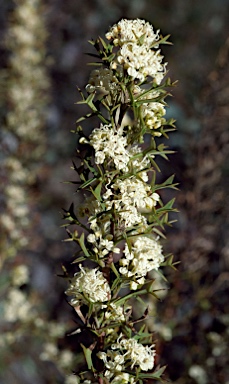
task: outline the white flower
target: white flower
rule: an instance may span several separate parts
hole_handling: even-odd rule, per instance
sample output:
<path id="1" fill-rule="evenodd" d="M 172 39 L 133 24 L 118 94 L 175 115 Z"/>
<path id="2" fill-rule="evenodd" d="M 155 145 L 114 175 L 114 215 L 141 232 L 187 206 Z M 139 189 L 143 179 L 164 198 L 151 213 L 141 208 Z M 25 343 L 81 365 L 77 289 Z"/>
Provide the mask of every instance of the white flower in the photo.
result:
<path id="1" fill-rule="evenodd" d="M 127 277 L 134 277 L 139 285 L 144 283 L 143 277 L 151 270 L 157 270 L 162 262 L 164 261 L 164 257 L 162 253 L 162 247 L 157 240 L 146 236 L 138 236 L 137 240 L 133 240 L 133 244 L 130 251 L 128 246 L 126 243 L 124 251 L 125 257 L 121 258 L 119 262 L 121 266 L 119 269 L 120 273 Z M 137 287 L 134 283 L 131 286 L 132 289 L 136 289 Z"/>
<path id="2" fill-rule="evenodd" d="M 123 224 L 126 228 L 141 224 L 145 226 L 147 225 L 147 219 L 140 213 L 146 213 L 151 212 L 153 208 L 159 200 L 159 195 L 156 193 L 152 193 L 150 186 L 143 181 L 134 176 L 123 180 L 117 179 L 112 186 L 112 191 L 105 193 L 105 203 L 107 210 L 108 210 L 114 207 L 118 213 L 120 218 L 120 225 Z M 110 197 L 111 195 L 111 200 L 106 200 Z"/>
<path id="3" fill-rule="evenodd" d="M 154 358 L 155 354 L 154 345 L 148 346 L 144 346 L 133 338 L 129 339 L 124 338 L 122 334 L 118 337 L 117 343 L 111 345 L 111 349 L 106 352 L 100 352 L 96 355 L 102 360 L 103 360 L 104 364 L 107 369 L 105 376 L 109 379 L 115 375 L 123 378 L 124 379 L 123 383 L 133 382 L 131 379 L 129 382 L 130 376 L 122 376 L 121 372 L 125 370 L 125 364 L 128 364 L 129 360 L 131 361 L 131 369 L 133 369 L 135 365 L 139 366 L 143 371 L 147 371 L 152 369 L 154 365 Z"/>
<path id="4" fill-rule="evenodd" d="M 107 281 L 104 277 L 102 273 L 97 269 L 92 269 L 84 268 L 80 266 L 81 271 L 75 274 L 68 289 L 65 293 L 68 295 L 74 297 L 70 301 L 71 306 L 78 306 L 83 303 L 88 305 L 88 301 L 93 303 L 102 302 L 108 301 L 110 299 L 111 295 L 110 287 Z"/>
<path id="5" fill-rule="evenodd" d="M 129 150 L 129 152 L 131 157 L 129 163 L 129 170 L 132 171 L 138 172 L 138 177 L 142 179 L 142 181 L 147 182 L 148 182 L 148 178 L 147 169 L 150 168 L 151 164 L 149 158 L 147 157 L 140 156 L 138 155 L 142 154 L 142 148 L 136 145 Z M 152 158 L 155 156 L 151 156 Z"/>
<path id="6" fill-rule="evenodd" d="M 101 68 L 93 70 L 90 75 L 89 82 L 87 86 L 86 85 L 86 89 L 89 93 L 96 92 L 94 91 L 100 92 L 103 94 L 108 94 L 120 89 L 117 78 L 114 75 L 112 70 L 110 69 L 101 67 Z"/>
<path id="7" fill-rule="evenodd" d="M 144 45 L 151 47 L 155 42 L 159 40 L 159 29 L 155 33 L 152 26 L 150 23 L 140 19 L 136 19 L 132 20 L 123 19 L 111 27 L 110 31 L 105 35 L 108 40 L 112 39 L 115 45 L 121 46 L 128 42 L 139 42 L 141 37 L 144 35 Z"/>
<path id="8" fill-rule="evenodd" d="M 91 197 L 86 197 L 84 203 L 80 206 L 79 211 L 79 212 L 82 217 L 85 216 L 93 216 L 101 212 L 102 209 L 99 201 L 93 196 Z"/>
<path id="9" fill-rule="evenodd" d="M 165 68 L 166 64 L 162 64 L 163 57 L 160 53 L 157 42 L 159 39 L 159 30 L 157 30 L 155 34 L 153 27 L 148 22 L 139 19 L 131 20 L 124 19 L 114 25 L 106 35 L 107 40 L 112 39 L 114 44 L 119 47 L 116 59 L 111 64 L 111 68 L 116 69 L 118 65 L 122 65 L 129 75 L 134 79 L 139 79 L 140 82 L 144 81 L 147 76 L 151 76 L 158 85 L 160 83 L 165 75 Z"/>
<path id="10" fill-rule="evenodd" d="M 155 51 L 146 47 L 143 45 L 141 46 L 136 43 L 127 43 L 121 47 L 117 55 L 117 60 L 119 64 L 123 65 L 123 68 L 126 69 L 128 74 L 134 79 L 139 79 L 140 82 L 143 82 L 147 76 L 151 76 L 157 84 L 160 84 L 166 72 L 165 68 L 165 64 L 162 64 L 163 57 L 160 53 L 160 50 Z"/>
<path id="11" fill-rule="evenodd" d="M 93 234 L 89 234 L 87 237 L 88 242 L 93 243 L 96 241 L 96 236 Z"/>
<path id="12" fill-rule="evenodd" d="M 121 306 L 118 306 L 114 303 L 110 303 L 110 304 L 107 311 L 105 313 L 105 318 L 106 320 L 121 321 L 125 321 L 124 310 L 125 309 Z"/>
<path id="13" fill-rule="evenodd" d="M 90 227 L 91 229 L 94 233 L 89 234 L 87 237 L 87 241 L 93 245 L 93 250 L 100 258 L 104 258 L 109 252 L 120 253 L 120 248 L 116 247 L 113 241 L 113 235 L 110 234 L 110 220 L 106 220 L 108 219 L 106 218 L 103 220 L 98 220 L 93 218 L 89 218 Z"/>
<path id="14" fill-rule="evenodd" d="M 146 125 L 149 129 L 157 129 L 161 127 L 166 121 L 163 117 L 164 116 L 166 112 L 165 108 L 163 104 L 159 102 L 149 102 L 151 103 L 146 103 L 142 104 L 141 108 L 142 112 L 142 116 Z M 161 136 L 161 132 L 153 132 L 154 136 Z M 147 98 L 151 99 L 151 97 L 150 93 L 147 97 Z"/>
<path id="15" fill-rule="evenodd" d="M 127 146 L 127 139 L 123 135 L 123 130 L 120 128 L 116 130 L 110 125 L 105 125 L 101 124 L 100 128 L 95 128 L 90 136 L 90 144 L 94 147 L 95 151 L 95 160 L 96 164 L 103 164 L 105 160 L 112 161 L 117 169 L 126 172 L 128 169 L 127 165 L 129 161 L 130 156 L 126 148 Z"/>
<path id="16" fill-rule="evenodd" d="M 105 377 L 108 379 L 112 378 L 112 377 L 118 373 L 119 374 L 123 369 L 123 365 L 125 361 L 124 356 L 118 352 L 109 350 L 105 353 L 106 352 L 98 352 L 97 355 L 102 361 L 103 359 L 104 364 L 107 369 L 105 372 Z"/>
<path id="17" fill-rule="evenodd" d="M 150 186 L 135 177 L 131 177 L 124 180 L 117 180 L 114 184 L 113 189 L 120 189 L 121 200 L 127 210 L 129 206 L 133 206 L 137 208 L 139 212 L 152 212 L 152 207 L 156 206 L 160 196 L 156 193 L 152 193 Z"/>
<path id="18" fill-rule="evenodd" d="M 114 206 L 119 216 L 118 219 L 118 226 L 120 227 L 124 226 L 126 228 L 130 228 L 136 225 L 140 225 L 140 224 L 145 227 L 147 226 L 147 222 L 146 218 L 142 215 L 134 205 L 128 204 L 128 201 L 122 201 L 122 197 L 118 195 L 118 199 L 109 201 L 106 202 L 106 206 L 107 210 L 111 209 L 114 203 Z"/>
<path id="19" fill-rule="evenodd" d="M 129 384 L 134 384 L 137 382 L 134 379 L 134 377 L 127 373 L 123 372 L 119 373 L 121 374 L 116 374 L 114 378 L 111 382 L 111 384 L 126 384 L 131 383 Z"/>
<path id="20" fill-rule="evenodd" d="M 25 265 L 19 265 L 15 267 L 12 272 L 12 284 L 15 286 L 20 286 L 27 283 L 29 280 L 29 271 L 27 266 Z"/>
<path id="21" fill-rule="evenodd" d="M 154 345 L 148 346 L 144 346 L 136 341 L 135 339 L 124 339 L 124 338 L 120 340 L 120 336 L 117 344 L 112 344 L 112 349 L 117 349 L 126 350 L 126 351 L 124 355 L 126 359 L 130 358 L 132 362 L 131 369 L 135 366 L 133 365 L 139 365 L 140 367 L 143 371 L 147 371 L 153 368 L 154 364 L 154 362 L 155 350 L 151 349 L 155 346 Z"/>

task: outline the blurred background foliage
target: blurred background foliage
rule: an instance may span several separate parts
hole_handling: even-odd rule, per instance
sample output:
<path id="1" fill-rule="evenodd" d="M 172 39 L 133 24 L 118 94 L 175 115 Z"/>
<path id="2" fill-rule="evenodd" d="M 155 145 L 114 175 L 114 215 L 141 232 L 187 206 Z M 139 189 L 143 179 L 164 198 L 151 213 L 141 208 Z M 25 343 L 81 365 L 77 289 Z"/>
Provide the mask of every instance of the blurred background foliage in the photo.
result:
<path id="1" fill-rule="evenodd" d="M 85 112 L 74 104 L 79 98 L 75 86 L 83 87 L 87 82 L 90 70 L 85 52 L 91 51 L 88 40 L 104 34 L 112 24 L 123 18 L 144 18 L 162 31 L 163 35 L 170 34 L 174 46 L 162 47 L 172 80 L 180 80 L 169 102 L 168 115 L 177 119 L 177 131 L 170 136 L 169 144 L 176 152 L 167 163 L 161 162 L 162 173 L 158 177 L 165 178 L 175 172 L 181 190 L 176 194 L 178 213 L 176 224 L 167 230 L 168 236 L 164 248 L 175 255 L 175 260 L 181 260 L 177 271 L 166 270 L 168 291 L 163 291 L 163 300 L 148 304 L 155 309 L 155 317 L 148 320 L 149 327 L 156 330 L 157 363 L 167 364 L 166 379 L 178 384 L 229 384 L 229 283 L 228 202 L 229 165 L 228 158 L 229 134 L 228 126 L 229 116 L 229 45 L 228 34 L 229 0 L 83 0 L 24 0 L 0 0 L 0 89 L 0 140 L 1 177 L 0 198 L 1 235 L 0 239 L 1 261 L 0 287 L 1 291 L 0 318 L 1 333 L 0 348 L 0 384 L 36 384 L 73 383 L 71 376 L 64 376 L 80 363 L 81 356 L 78 352 L 74 336 L 65 336 L 66 332 L 74 328 L 74 316 L 64 297 L 65 281 L 57 276 L 61 271 L 61 265 L 70 262 L 74 249 L 73 244 L 61 242 L 66 236 L 61 224 L 61 208 L 68 208 L 73 199 L 77 203 L 73 186 L 63 183 L 76 177 L 70 168 L 76 145 L 76 137 L 70 132 L 75 126 L 75 121 Z M 22 9 L 17 17 L 18 7 Z"/>

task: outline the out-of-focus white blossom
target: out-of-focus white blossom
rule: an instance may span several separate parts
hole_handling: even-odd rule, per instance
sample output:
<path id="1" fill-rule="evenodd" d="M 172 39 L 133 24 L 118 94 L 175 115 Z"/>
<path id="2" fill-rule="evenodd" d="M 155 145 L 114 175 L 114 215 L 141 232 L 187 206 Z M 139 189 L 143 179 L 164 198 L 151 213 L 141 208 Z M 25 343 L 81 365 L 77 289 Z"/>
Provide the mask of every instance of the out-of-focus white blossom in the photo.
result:
<path id="1" fill-rule="evenodd" d="M 71 365 L 72 366 L 74 359 L 74 353 L 69 350 L 65 349 L 59 353 L 58 363 L 59 363 L 60 368 L 64 369 L 68 369 Z"/>
<path id="2" fill-rule="evenodd" d="M 71 374 L 73 375 L 69 375 L 65 377 L 65 379 L 64 384 L 79 384 L 80 382 L 79 378 L 75 375 Z"/>
<path id="3" fill-rule="evenodd" d="M 53 343 L 49 342 L 45 344 L 43 348 L 43 352 L 40 355 L 40 359 L 45 361 L 48 360 L 52 361 L 55 360 L 58 355 L 58 349 L 56 345 Z"/>
<path id="4" fill-rule="evenodd" d="M 0 215 L 0 222 L 2 226 L 2 237 L 0 246 L 1 260 L 15 256 L 19 250 L 28 244 L 27 230 L 30 223 L 30 219 L 28 203 L 28 187 L 34 179 L 36 175 L 34 164 L 44 152 L 45 144 L 45 137 L 43 129 L 45 124 L 48 99 L 49 80 L 46 69 L 46 46 L 47 31 L 45 27 L 43 0 L 17 0 L 11 16 L 5 40 L 6 47 L 9 51 L 9 60 L 6 92 L 7 104 L 6 124 L 3 128 L 9 144 L 7 146 L 9 150 L 8 157 L 2 161 L 7 177 L 4 183 L 7 187 L 3 190 L 5 209 L 5 213 Z"/>
<path id="5" fill-rule="evenodd" d="M 48 94 L 49 82 L 46 71 L 46 60 L 45 43 L 47 36 L 42 8 L 40 6 L 40 1 L 30 0 L 18 0 L 17 5 L 14 11 L 11 25 L 10 25 L 6 39 L 7 47 L 11 50 L 10 63 L 10 73 L 8 91 L 8 96 L 10 100 L 11 109 L 7 116 L 7 123 L 10 130 L 26 141 L 32 142 L 38 145 L 31 154 L 31 157 L 41 151 L 41 146 L 44 145 L 44 136 L 42 130 L 45 118 L 44 109 L 46 107 Z"/>
<path id="6" fill-rule="evenodd" d="M 15 286 L 20 286 L 24 284 L 28 283 L 29 279 L 29 270 L 27 266 L 23 264 L 16 266 L 12 271 L 12 284 Z"/>
<path id="7" fill-rule="evenodd" d="M 192 365 L 189 370 L 189 376 L 193 378 L 198 384 L 207 384 L 208 380 L 207 379 L 207 375 L 205 369 L 198 365 Z"/>
<path id="8" fill-rule="evenodd" d="M 34 317 L 35 313 L 34 314 L 34 309 L 31 305 L 26 296 L 23 292 L 18 289 L 14 288 L 11 288 L 8 293 L 7 298 L 5 302 L 4 309 L 4 320 L 7 321 L 11 322 L 15 322 L 19 320 L 22 321 L 26 321 Z"/>

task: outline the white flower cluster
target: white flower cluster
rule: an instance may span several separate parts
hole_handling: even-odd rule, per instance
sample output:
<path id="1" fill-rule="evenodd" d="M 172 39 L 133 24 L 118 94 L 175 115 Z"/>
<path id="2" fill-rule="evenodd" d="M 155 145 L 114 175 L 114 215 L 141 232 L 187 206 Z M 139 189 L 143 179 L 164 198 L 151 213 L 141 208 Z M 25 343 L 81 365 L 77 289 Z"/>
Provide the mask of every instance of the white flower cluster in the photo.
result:
<path id="1" fill-rule="evenodd" d="M 129 164 L 129 171 L 132 172 L 138 173 L 138 177 L 144 181 L 145 182 L 149 181 L 148 180 L 148 176 L 147 171 L 150 167 L 150 161 L 148 157 L 143 157 L 142 155 L 142 148 L 136 145 L 129 149 L 130 156 L 131 156 Z M 151 155 L 150 157 L 152 158 L 155 156 Z"/>
<path id="2" fill-rule="evenodd" d="M 116 58 L 111 64 L 111 67 L 115 69 L 118 65 L 122 65 L 127 72 L 133 79 L 137 79 L 142 83 L 148 76 L 152 77 L 157 84 L 160 84 L 165 74 L 165 70 L 166 64 L 162 64 L 163 57 L 158 49 L 159 33 L 158 29 L 155 34 L 153 27 L 149 23 L 144 20 L 137 19 L 135 20 L 130 20 L 124 19 L 114 25 L 106 35 L 107 40 L 113 40 L 114 45 L 119 47 Z"/>
<path id="3" fill-rule="evenodd" d="M 117 343 L 111 345 L 111 349 L 106 352 L 100 352 L 96 355 L 104 362 L 106 369 L 105 376 L 108 380 L 115 376 L 120 375 L 125 370 L 126 366 L 129 361 L 131 362 L 131 370 L 135 366 L 139 366 L 143 371 L 147 371 L 152 369 L 154 365 L 154 358 L 155 354 L 154 345 L 149 346 L 145 346 L 140 343 L 136 340 L 132 338 L 128 339 L 124 338 L 122 334 L 118 337 Z M 130 376 L 126 376 L 127 383 L 132 381 L 129 381 Z"/>
<path id="4" fill-rule="evenodd" d="M 104 237 L 103 239 L 101 231 L 98 231 L 94 234 L 89 234 L 87 237 L 88 242 L 94 244 L 94 246 L 93 251 L 100 257 L 98 258 L 103 258 L 110 252 L 119 253 L 120 251 L 120 249 L 114 246 L 114 242 L 108 238 L 112 238 L 112 235 L 107 235 L 105 239 Z"/>
<path id="5" fill-rule="evenodd" d="M 90 136 L 90 144 L 94 147 L 95 151 L 95 160 L 96 164 L 103 164 L 105 160 L 112 161 L 117 169 L 126 172 L 128 169 L 127 165 L 129 161 L 130 156 L 126 148 L 127 146 L 127 138 L 123 136 L 123 130 L 120 128 L 116 130 L 111 125 L 105 125 L 101 124 L 100 128 L 95 128 Z"/>
<path id="6" fill-rule="evenodd" d="M 144 120 L 144 122 L 149 129 L 154 130 L 159 128 L 166 123 L 166 119 L 163 117 L 166 113 L 165 107 L 162 103 L 158 102 L 148 102 L 150 103 L 145 103 L 141 105 L 142 116 Z M 158 132 L 153 131 L 153 135 L 158 137 L 161 136 L 161 132 L 156 131 Z M 151 99 L 151 94 L 148 94 L 146 98 Z"/>
<path id="7" fill-rule="evenodd" d="M 85 197 L 84 203 L 79 207 L 79 212 L 81 217 L 88 216 L 93 216 L 99 213 L 102 209 L 99 201 L 94 198 L 94 195 L 93 197 L 89 196 L 91 197 Z"/>
<path id="8" fill-rule="evenodd" d="M 113 40 L 114 45 L 118 46 L 122 46 L 127 43 L 130 42 L 134 43 L 138 43 L 140 39 L 144 36 L 143 43 L 150 47 L 156 43 L 159 39 L 159 30 L 157 30 L 155 34 L 152 25 L 144 20 L 140 19 L 136 19 L 132 20 L 123 19 L 111 27 L 110 31 L 106 35 L 107 40 Z"/>
<path id="9" fill-rule="evenodd" d="M 114 206 L 126 228 L 142 223 L 145 226 L 147 222 L 146 219 L 141 213 L 151 212 L 153 207 L 155 206 L 159 200 L 159 195 L 156 193 L 152 193 L 150 186 L 143 181 L 138 179 L 137 177 L 133 176 L 134 177 L 127 178 L 123 180 L 117 179 L 112 185 L 112 190 L 107 188 L 107 190 L 103 196 L 104 199 L 108 199 L 112 195 L 112 199 L 106 201 L 106 207 L 109 211 L 113 205 Z"/>
<path id="10" fill-rule="evenodd" d="M 80 266 L 81 271 L 75 274 L 71 282 L 70 286 L 65 293 L 69 296 L 72 296 L 72 299 L 70 300 L 70 304 L 75 307 L 84 304 L 88 304 L 88 302 L 96 303 L 101 302 L 105 302 L 109 300 L 111 296 L 110 286 L 107 281 L 104 277 L 102 273 L 97 269 L 92 269 L 84 268 Z"/>
<path id="11" fill-rule="evenodd" d="M 129 149 L 127 141 L 127 136 L 123 136 L 123 128 L 114 129 L 111 124 L 107 125 L 101 124 L 100 128 L 95 128 L 91 134 L 89 144 L 92 145 L 95 150 L 95 160 L 96 164 L 103 164 L 106 160 L 109 165 L 112 162 L 115 166 L 117 170 L 122 170 L 120 171 L 127 172 L 134 168 L 135 172 L 139 172 L 139 176 L 143 181 L 147 182 L 148 180 L 147 172 L 144 170 L 150 167 L 150 162 L 149 158 L 140 156 L 142 151 L 141 147 L 135 145 Z M 88 141 L 83 138 L 80 142 L 83 143 Z M 152 158 L 155 156 L 151 156 Z"/>
<path id="12" fill-rule="evenodd" d="M 164 261 L 164 257 L 162 253 L 162 246 L 158 243 L 157 239 L 154 239 L 147 236 L 138 236 L 137 240 L 133 240 L 133 244 L 131 247 L 131 252 L 127 244 L 125 245 L 125 249 L 124 251 L 125 257 L 121 258 L 119 262 L 121 266 L 119 270 L 121 274 L 127 277 L 132 277 L 137 280 L 132 282 L 131 289 L 137 289 L 137 284 L 143 284 L 147 273 L 152 270 L 157 270 L 162 262 Z"/>
<path id="13" fill-rule="evenodd" d="M 156 205 L 159 200 L 159 195 L 156 193 L 152 193 L 151 189 L 149 185 L 133 176 L 124 180 L 118 180 L 113 184 L 113 188 L 119 190 L 121 195 L 121 200 L 126 208 L 129 206 L 135 206 L 139 211 L 144 213 L 152 211 L 152 207 L 156 206 Z"/>
<path id="14" fill-rule="evenodd" d="M 90 76 L 86 90 L 90 93 L 97 92 L 101 93 L 105 95 L 111 93 L 120 89 L 117 78 L 114 75 L 112 69 L 100 67 L 101 68 L 96 69 L 91 72 Z"/>
<path id="15" fill-rule="evenodd" d="M 105 318 L 106 320 L 119 321 L 125 321 L 124 309 L 122 306 L 118 306 L 114 303 L 110 303 L 105 313 Z"/>

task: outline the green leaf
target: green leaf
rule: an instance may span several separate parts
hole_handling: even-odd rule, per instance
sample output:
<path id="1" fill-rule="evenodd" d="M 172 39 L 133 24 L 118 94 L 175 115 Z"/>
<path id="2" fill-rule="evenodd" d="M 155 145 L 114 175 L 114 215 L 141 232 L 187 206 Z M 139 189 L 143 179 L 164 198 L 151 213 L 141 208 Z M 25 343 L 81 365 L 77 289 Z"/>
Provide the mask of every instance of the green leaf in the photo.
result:
<path id="1" fill-rule="evenodd" d="M 75 264 L 80 263 L 86 260 L 87 259 L 83 256 L 82 256 L 80 257 L 79 257 L 72 262 L 71 264 Z"/>
<path id="2" fill-rule="evenodd" d="M 78 242 L 81 248 L 85 255 L 85 256 L 89 257 L 90 255 L 86 247 L 84 242 L 85 236 L 84 232 L 83 232 L 80 237 L 81 238 L 77 239 Z"/>
<path id="3" fill-rule="evenodd" d="M 107 50 L 107 45 L 105 41 L 99 36 L 99 40 L 101 43 L 104 49 Z"/>
<path id="4" fill-rule="evenodd" d="M 175 210 L 177 210 L 173 208 L 173 205 L 175 201 L 175 198 L 172 199 L 165 205 L 161 208 L 156 209 L 157 214 L 158 213 L 168 211 Z"/>
<path id="5" fill-rule="evenodd" d="M 103 58 L 102 60 L 104 60 L 105 62 L 105 60 L 109 62 L 113 61 L 113 59 L 114 59 L 116 55 L 113 53 L 112 54 L 108 56 Z"/>
<path id="6" fill-rule="evenodd" d="M 140 36 L 139 41 L 140 45 L 143 45 L 145 40 L 145 34 L 144 34 Z"/>
<path id="7" fill-rule="evenodd" d="M 88 180 L 82 184 L 81 185 L 78 189 L 78 190 L 83 189 L 87 187 L 89 185 L 94 181 L 98 179 L 95 177 L 93 178 L 92 178 Z"/>
<path id="8" fill-rule="evenodd" d="M 157 41 L 151 45 L 151 48 L 155 46 L 155 45 L 157 46 L 159 44 L 165 44 L 172 45 L 172 43 L 168 41 L 167 41 L 170 36 L 170 34 L 168 35 L 164 36 L 166 37 L 161 37 L 160 40 Z"/>
<path id="9" fill-rule="evenodd" d="M 112 293 L 115 289 L 116 288 L 120 285 L 121 285 L 122 281 L 123 280 L 119 277 L 117 277 L 113 282 L 111 288 Z"/>
<path id="10" fill-rule="evenodd" d="M 143 378 L 147 379 L 146 378 L 150 379 L 151 378 L 155 378 L 159 379 L 162 375 L 166 368 L 166 366 L 164 366 L 160 368 L 159 369 L 152 373 L 141 373 L 139 374 L 139 378 Z"/>
<path id="11" fill-rule="evenodd" d="M 91 53 L 86 52 L 86 55 L 100 59 L 99 58 L 101 57 L 99 55 Z M 90 62 L 90 64 L 91 64 L 91 63 Z"/>
<path id="12" fill-rule="evenodd" d="M 98 201 L 101 201 L 101 189 L 103 185 L 103 184 L 104 183 L 100 182 L 95 189 L 94 191 L 91 187 L 91 191 L 95 197 Z"/>
<path id="13" fill-rule="evenodd" d="M 148 293 L 146 289 L 141 289 L 143 290 L 135 291 L 126 295 L 119 299 L 114 303 L 119 304 L 121 304 L 130 299 L 130 298 L 137 297 L 141 295 L 147 294 Z"/>
<path id="14" fill-rule="evenodd" d="M 116 268 L 114 263 L 111 263 L 111 268 L 112 270 L 115 274 L 117 278 L 120 278 L 120 275 Z"/>
<path id="15" fill-rule="evenodd" d="M 76 123 L 78 123 L 93 116 L 95 114 L 91 113 L 89 113 L 85 115 L 76 120 Z"/>
<path id="16" fill-rule="evenodd" d="M 162 238 L 166 239 L 166 237 L 159 229 L 154 227 L 152 230 L 154 231 L 152 232 L 154 232 Z"/>
<path id="17" fill-rule="evenodd" d="M 94 371 L 93 363 L 92 360 L 91 356 L 92 354 L 92 350 L 90 348 L 86 348 L 83 344 L 80 344 L 83 350 L 84 354 L 88 367 L 88 369 Z"/>
<path id="18" fill-rule="evenodd" d="M 178 183 L 173 183 L 174 177 L 174 175 L 172 175 L 162 183 L 160 184 L 156 184 L 154 187 L 155 192 L 156 190 L 163 189 L 167 187 L 174 189 L 176 189 L 177 191 L 176 185 L 177 187 Z"/>

